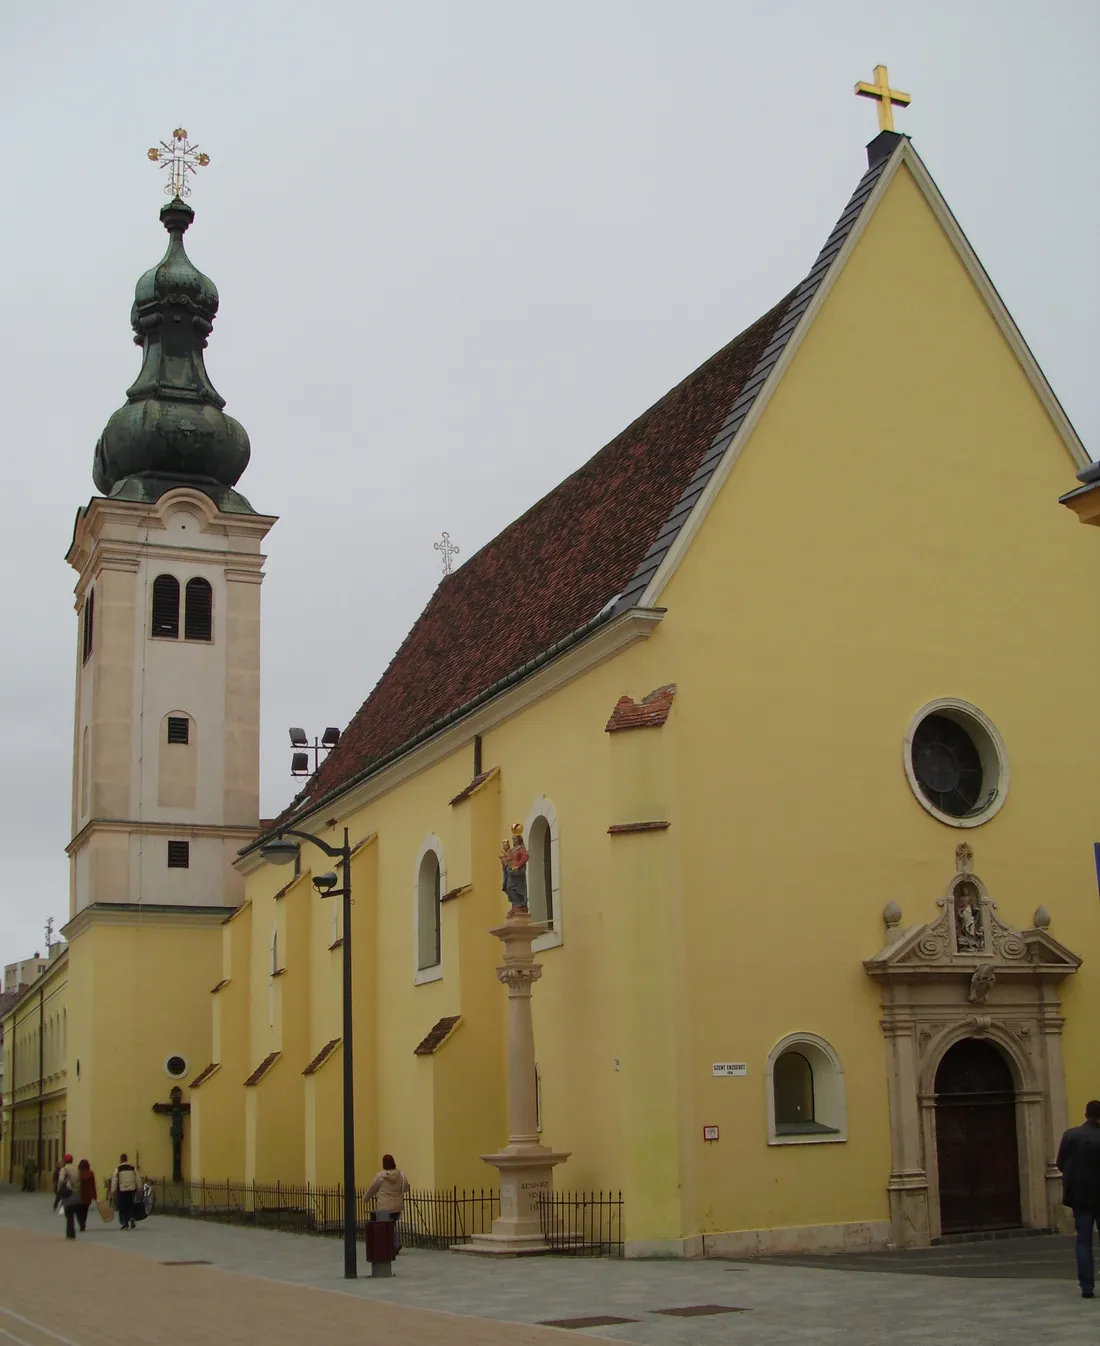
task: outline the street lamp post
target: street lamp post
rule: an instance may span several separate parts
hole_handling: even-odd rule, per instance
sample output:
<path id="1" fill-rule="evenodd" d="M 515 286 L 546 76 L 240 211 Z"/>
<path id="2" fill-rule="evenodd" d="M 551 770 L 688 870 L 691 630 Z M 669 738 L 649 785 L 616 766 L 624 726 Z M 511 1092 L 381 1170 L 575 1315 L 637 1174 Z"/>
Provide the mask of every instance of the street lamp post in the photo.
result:
<path id="1" fill-rule="evenodd" d="M 355 1162 L 354 1157 L 354 1100 L 352 996 L 351 850 L 346 826 L 341 847 L 333 847 L 309 833 L 291 828 L 280 828 L 274 838 L 261 846 L 261 856 L 277 864 L 293 863 L 300 848 L 287 838 L 297 838 L 311 843 L 343 865 L 343 885 L 337 889 L 337 875 L 331 872 L 314 876 L 312 882 L 322 897 L 341 897 L 343 901 L 342 956 L 343 984 L 343 1131 L 344 1207 L 344 1274 L 346 1279 L 357 1279 Z"/>

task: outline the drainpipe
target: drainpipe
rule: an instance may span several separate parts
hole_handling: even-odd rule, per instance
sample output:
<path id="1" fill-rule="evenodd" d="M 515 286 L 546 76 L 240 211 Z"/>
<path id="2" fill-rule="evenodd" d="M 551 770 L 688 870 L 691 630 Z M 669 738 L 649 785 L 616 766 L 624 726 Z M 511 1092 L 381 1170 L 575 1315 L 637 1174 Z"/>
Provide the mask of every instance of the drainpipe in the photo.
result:
<path id="1" fill-rule="evenodd" d="M 41 1183 L 43 1140 L 43 1102 L 44 1080 L 44 986 L 40 991 L 39 1035 L 38 1098 L 36 1159 L 37 1170 L 36 1179 L 36 1184 Z"/>
<path id="2" fill-rule="evenodd" d="M 17 1030 L 18 1020 L 13 1006 L 13 1016 L 11 1050 L 11 1079 L 8 1091 L 11 1098 L 11 1104 L 8 1115 L 8 1132 L 9 1162 L 8 1181 L 9 1185 L 14 1183 L 15 1107 L 15 1097 L 17 1073 L 17 1064 L 16 1060 L 18 1035 Z"/>

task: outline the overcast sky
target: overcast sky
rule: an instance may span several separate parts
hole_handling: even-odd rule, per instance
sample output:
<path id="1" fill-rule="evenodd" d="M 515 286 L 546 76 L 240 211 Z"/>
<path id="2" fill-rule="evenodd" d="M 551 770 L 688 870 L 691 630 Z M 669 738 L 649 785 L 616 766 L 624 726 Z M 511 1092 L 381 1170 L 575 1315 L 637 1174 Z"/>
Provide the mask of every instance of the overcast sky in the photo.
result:
<path id="1" fill-rule="evenodd" d="M 93 445 L 139 367 L 127 320 L 135 279 L 164 252 L 162 177 L 144 151 L 182 124 L 213 160 L 194 183 L 190 257 L 217 282 L 222 306 L 206 357 L 213 382 L 251 435 L 252 463 L 239 486 L 259 511 L 275 514 L 264 592 L 262 812 L 273 813 L 293 794 L 286 726 L 344 725 L 364 699 L 433 590 L 442 569 L 433 544 L 446 528 L 467 557 L 801 279 L 865 167 L 864 145 L 878 130 L 873 106 L 852 93 L 878 62 L 914 101 L 897 119 L 927 163 L 1093 456 L 1100 440 L 1096 131 L 1100 4 L 1085 0 L 955 0 L 888 7 L 863 0 L 578 0 L 425 2 L 192 0 L 176 8 L 106 0 L 3 5 L 0 32 L 3 462 L 10 507 L 2 534 L 3 600 L 0 959 L 37 948 L 46 915 L 67 920 L 76 578 L 64 561 L 76 509 L 90 498 Z"/>

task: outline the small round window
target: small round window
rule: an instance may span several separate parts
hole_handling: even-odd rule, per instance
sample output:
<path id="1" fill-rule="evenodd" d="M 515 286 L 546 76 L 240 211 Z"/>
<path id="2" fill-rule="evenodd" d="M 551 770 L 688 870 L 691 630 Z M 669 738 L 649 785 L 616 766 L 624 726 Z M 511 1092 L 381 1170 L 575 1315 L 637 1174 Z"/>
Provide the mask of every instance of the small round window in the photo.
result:
<path id="1" fill-rule="evenodd" d="M 907 777 L 917 799 L 938 821 L 961 827 L 976 826 L 992 817 L 1004 801 L 1008 785 L 1008 764 L 1003 743 L 991 721 L 978 708 L 956 699 L 942 698 L 924 707 L 911 722 L 904 745 L 904 763 Z"/>
<path id="2" fill-rule="evenodd" d="M 188 1066 L 186 1059 L 180 1055 L 171 1055 L 165 1062 L 165 1070 L 168 1075 L 176 1080 L 187 1074 Z"/>

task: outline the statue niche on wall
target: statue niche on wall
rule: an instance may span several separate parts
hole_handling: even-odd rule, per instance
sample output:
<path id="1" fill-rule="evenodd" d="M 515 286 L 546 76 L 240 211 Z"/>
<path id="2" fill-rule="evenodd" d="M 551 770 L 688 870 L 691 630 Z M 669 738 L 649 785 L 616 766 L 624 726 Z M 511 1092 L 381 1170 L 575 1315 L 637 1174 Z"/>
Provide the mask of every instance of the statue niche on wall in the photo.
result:
<path id="1" fill-rule="evenodd" d="M 983 927 L 983 911 L 979 893 L 975 883 L 965 879 L 956 884 L 953 891 L 953 904 L 957 950 L 961 952 L 982 952 L 985 948 L 985 933 Z"/>
<path id="2" fill-rule="evenodd" d="M 502 879 L 502 891 L 509 900 L 508 918 L 529 915 L 526 870 L 529 857 L 524 841 L 522 824 L 516 822 L 511 829 L 511 836 L 504 840 L 501 853 Z"/>

